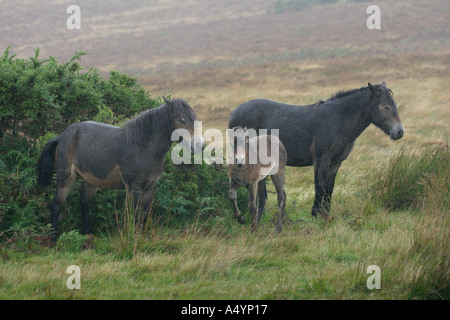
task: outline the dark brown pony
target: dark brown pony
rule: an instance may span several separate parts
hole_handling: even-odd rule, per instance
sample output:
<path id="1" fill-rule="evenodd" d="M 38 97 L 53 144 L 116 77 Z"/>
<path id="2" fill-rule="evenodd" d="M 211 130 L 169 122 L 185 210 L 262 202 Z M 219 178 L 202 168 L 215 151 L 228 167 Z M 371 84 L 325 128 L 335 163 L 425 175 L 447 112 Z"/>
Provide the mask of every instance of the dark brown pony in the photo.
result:
<path id="1" fill-rule="evenodd" d="M 180 98 L 169 101 L 164 97 L 165 103 L 159 107 L 145 111 L 121 127 L 114 126 L 90 121 L 75 123 L 71 125 L 59 136 L 49 141 L 44 147 L 38 162 L 38 185 L 45 186 L 50 184 L 55 168 L 56 170 L 56 194 L 51 204 L 51 223 L 55 233 L 60 210 L 76 180 L 80 178 L 84 179 L 80 196 L 82 219 L 82 231 L 86 234 L 92 233 L 89 218 L 89 202 L 99 189 L 113 189 L 126 188 L 127 194 L 132 200 L 135 207 L 143 209 L 134 211 L 143 213 L 142 217 L 136 217 L 136 221 L 142 223 L 146 220 L 158 182 L 163 171 L 165 156 L 172 143 L 171 136 L 173 131 L 180 128 L 188 129 L 192 137 L 194 133 L 194 123 L 196 116 L 189 104 Z M 203 143 L 201 138 L 195 136 L 191 146 L 194 151 L 194 143 Z"/>
<path id="2" fill-rule="evenodd" d="M 267 177 L 270 176 L 274 184 L 277 193 L 278 207 L 278 221 L 276 227 L 277 233 L 282 230 L 285 212 L 286 196 L 284 189 L 284 177 L 287 155 L 283 145 L 276 136 L 264 135 L 255 136 L 250 138 L 248 134 L 247 128 L 234 128 L 234 131 L 244 136 L 244 145 L 238 143 L 238 139 L 232 139 L 234 154 L 233 162 L 228 165 L 228 172 L 230 187 L 229 196 L 233 206 L 235 216 L 242 225 L 245 221 L 239 210 L 237 203 L 237 188 L 244 185 L 249 191 L 249 208 L 252 219 L 251 224 L 251 230 L 255 232 L 258 226 L 263 212 L 267 197 L 265 185 Z M 270 162 L 263 164 L 259 155 L 263 143 L 266 147 L 267 154 L 273 154 L 274 149 L 278 148 L 278 157 L 274 157 Z M 251 152 L 255 155 L 253 164 L 250 156 Z"/>
<path id="3" fill-rule="evenodd" d="M 392 95 L 392 91 L 384 83 L 369 86 L 347 91 L 341 91 L 327 100 L 306 106 L 290 105 L 268 100 L 259 99 L 246 102 L 235 109 L 232 113 L 229 120 L 229 128 L 240 126 L 257 130 L 264 129 L 278 129 L 280 139 L 287 151 L 287 165 L 297 167 L 314 166 L 315 194 L 315 199 L 312 211 L 313 216 L 320 214 L 326 218 L 329 210 L 336 174 L 342 163 L 349 155 L 358 136 L 372 123 L 379 127 L 393 140 L 401 139 L 404 134 L 404 129 L 397 111 L 397 107 Z"/>

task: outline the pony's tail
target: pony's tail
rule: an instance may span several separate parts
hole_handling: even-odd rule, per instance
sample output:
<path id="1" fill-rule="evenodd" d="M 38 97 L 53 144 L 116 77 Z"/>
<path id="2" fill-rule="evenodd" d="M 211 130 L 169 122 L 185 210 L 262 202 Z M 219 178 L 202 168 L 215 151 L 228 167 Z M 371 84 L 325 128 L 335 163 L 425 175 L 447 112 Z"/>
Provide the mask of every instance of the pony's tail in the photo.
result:
<path id="1" fill-rule="evenodd" d="M 46 143 L 40 156 L 37 164 L 38 178 L 37 182 L 39 186 L 46 186 L 50 185 L 55 167 L 55 159 L 56 149 L 61 137 L 62 136 L 57 137 L 52 139 Z"/>

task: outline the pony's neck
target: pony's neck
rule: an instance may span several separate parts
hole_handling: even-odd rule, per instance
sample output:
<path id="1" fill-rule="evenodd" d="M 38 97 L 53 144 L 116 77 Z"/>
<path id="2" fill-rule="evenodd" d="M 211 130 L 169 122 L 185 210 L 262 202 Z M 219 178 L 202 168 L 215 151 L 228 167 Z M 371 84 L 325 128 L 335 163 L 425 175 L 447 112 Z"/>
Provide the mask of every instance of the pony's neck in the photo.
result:
<path id="1" fill-rule="evenodd" d="M 348 141 L 353 141 L 357 139 L 361 134 L 371 123 L 370 116 L 370 100 L 371 94 L 369 89 L 365 90 L 361 90 L 360 92 L 356 92 L 346 97 L 342 97 L 347 101 L 343 101 L 349 115 L 345 120 L 343 124 L 343 129 L 344 135 Z"/>
<path id="2" fill-rule="evenodd" d="M 129 144 L 133 144 L 139 152 L 144 153 L 150 151 L 153 153 L 157 152 L 166 153 L 170 148 L 171 142 L 171 127 L 169 114 L 168 114 L 166 105 L 165 105 L 146 111 L 138 116 L 131 122 L 126 125 L 127 140 Z"/>
<path id="3" fill-rule="evenodd" d="M 171 141 L 171 127 L 170 116 L 168 111 L 167 104 L 150 110 L 145 114 L 146 118 L 145 120 L 146 124 L 144 127 L 145 134 L 150 138 L 156 135 L 162 144 L 163 143 L 168 144 L 170 147 Z"/>

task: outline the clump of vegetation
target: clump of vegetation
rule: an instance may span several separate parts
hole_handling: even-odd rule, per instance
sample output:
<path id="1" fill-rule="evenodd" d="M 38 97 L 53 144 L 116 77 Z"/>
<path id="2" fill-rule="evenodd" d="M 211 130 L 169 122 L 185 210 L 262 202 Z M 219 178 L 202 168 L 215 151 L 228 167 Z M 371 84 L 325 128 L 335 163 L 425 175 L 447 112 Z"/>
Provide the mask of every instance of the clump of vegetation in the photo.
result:
<path id="1" fill-rule="evenodd" d="M 448 145 L 436 147 L 431 147 L 420 149 L 404 149 L 392 157 L 387 167 L 376 173 L 376 179 L 372 187 L 373 196 L 370 201 L 392 211 L 404 210 L 415 217 L 414 228 L 411 245 L 404 255 L 396 264 L 401 265 L 413 264 L 414 275 L 411 280 L 411 273 L 405 274 L 400 271 L 397 277 L 397 281 L 409 283 L 408 292 L 408 297 L 412 299 L 444 299 L 450 295 L 450 287 L 448 279 L 450 278 L 450 255 L 449 250 L 450 228 L 450 154 Z"/>
<path id="2" fill-rule="evenodd" d="M 148 92 L 138 84 L 135 78 L 112 71 L 108 80 L 103 80 L 99 75 L 98 71 L 92 68 L 84 72 L 79 63 L 85 52 L 76 52 L 68 62 L 60 63 L 52 57 L 45 60 L 39 60 L 39 48 L 35 52 L 35 56 L 28 59 L 18 59 L 14 54 L 10 55 L 8 46 L 0 60 L 0 96 L 2 97 L 0 113 L 0 139 L 6 135 L 15 137 L 22 136 L 28 140 L 35 141 L 49 132 L 60 133 L 70 124 L 77 121 L 90 120 L 98 114 L 99 108 L 105 106 L 118 116 L 130 117 L 140 111 L 152 108 L 160 104 L 162 99 L 152 99 Z"/>
<path id="3" fill-rule="evenodd" d="M 390 162 L 383 174 L 375 176 L 376 178 L 373 188 L 373 196 L 375 201 L 382 204 L 385 208 L 393 210 L 400 210 L 412 208 L 426 208 L 430 206 L 443 210 L 450 207 L 450 156 L 449 145 L 439 147 L 427 148 L 422 150 L 404 149 L 390 159 Z"/>

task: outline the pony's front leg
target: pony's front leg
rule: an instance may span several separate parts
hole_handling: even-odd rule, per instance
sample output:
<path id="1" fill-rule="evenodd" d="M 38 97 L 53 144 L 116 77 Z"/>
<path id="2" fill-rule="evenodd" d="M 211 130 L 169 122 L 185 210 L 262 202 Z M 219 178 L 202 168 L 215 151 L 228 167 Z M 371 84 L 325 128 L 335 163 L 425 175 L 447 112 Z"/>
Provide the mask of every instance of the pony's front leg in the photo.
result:
<path id="1" fill-rule="evenodd" d="M 142 205 L 143 215 L 143 219 L 142 223 L 143 227 L 145 227 L 150 213 L 153 202 L 154 196 L 156 191 L 157 183 L 155 183 L 155 184 L 151 186 L 144 192 L 143 197 Z"/>
<path id="2" fill-rule="evenodd" d="M 330 210 L 332 194 L 333 192 L 336 175 L 340 167 L 342 162 L 340 162 L 340 163 L 332 165 L 329 168 L 326 180 L 326 185 L 324 197 L 323 202 L 323 206 L 326 211 L 327 212 L 331 211 Z"/>
<path id="3" fill-rule="evenodd" d="M 284 189 L 284 177 L 285 176 L 276 174 L 271 176 L 273 183 L 274 183 L 277 195 L 278 207 L 278 219 L 277 224 L 275 229 L 277 233 L 282 231 L 283 225 L 283 224 L 287 218 L 285 214 L 286 195 Z"/>
<path id="4" fill-rule="evenodd" d="M 235 219 L 236 218 L 240 224 L 244 224 L 245 223 L 245 219 L 241 214 L 238 207 L 237 202 L 237 190 L 238 186 L 234 183 L 231 180 L 230 185 L 230 189 L 228 194 L 233 207 Z"/>
<path id="5" fill-rule="evenodd" d="M 143 222 L 145 218 L 143 212 L 143 195 L 144 193 L 141 188 L 136 188 L 135 186 L 129 194 L 129 202 L 128 206 L 129 210 L 133 210 L 132 215 L 133 213 L 134 222 L 136 230 L 140 227 L 144 226 L 143 225 Z"/>
<path id="6" fill-rule="evenodd" d="M 139 188 L 135 188 L 131 193 L 132 197 L 134 212 L 135 226 L 143 229 L 147 222 L 149 214 L 156 188 L 157 183 L 154 183 L 143 190 Z"/>
<path id="7" fill-rule="evenodd" d="M 249 191 L 249 210 L 252 218 L 251 227 L 251 231 L 254 232 L 256 231 L 259 223 L 257 205 L 258 184 L 257 182 L 254 183 L 249 185 L 248 189 Z"/>

